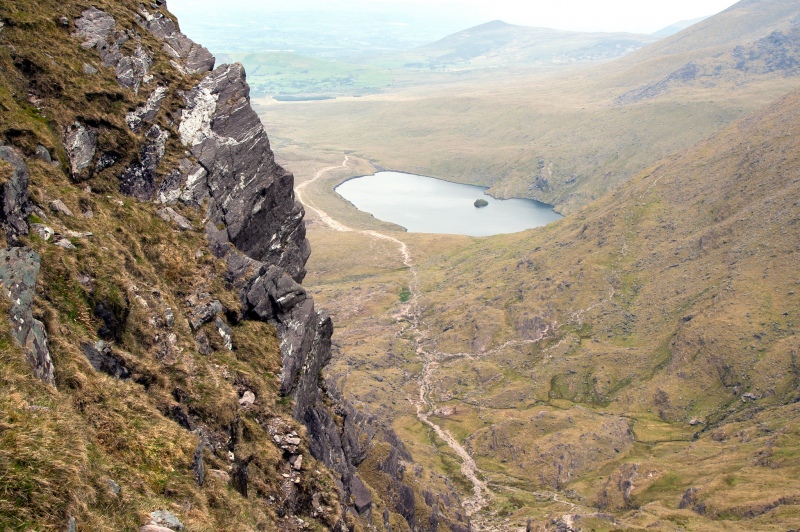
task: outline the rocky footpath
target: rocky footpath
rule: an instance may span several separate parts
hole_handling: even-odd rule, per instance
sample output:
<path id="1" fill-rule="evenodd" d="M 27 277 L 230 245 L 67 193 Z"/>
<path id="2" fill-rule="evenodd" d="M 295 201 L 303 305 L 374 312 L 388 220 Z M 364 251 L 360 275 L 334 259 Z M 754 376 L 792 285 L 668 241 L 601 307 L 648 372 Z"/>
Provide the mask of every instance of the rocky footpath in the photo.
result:
<path id="1" fill-rule="evenodd" d="M 90 97 L 106 102 L 101 121 L 77 109 L 62 127 L 61 146 L 36 146 L 37 157 L 66 171 L 73 185 L 85 188 L 80 218 L 93 219 L 92 195 L 108 186 L 139 202 L 157 204 L 157 216 L 180 232 L 195 233 L 200 229 L 186 209 L 202 217 L 208 248 L 213 258 L 225 264 L 223 283 L 238 292 L 238 302 L 223 301 L 200 289 L 184 296 L 187 306 L 185 317 L 194 338 L 193 351 L 207 357 L 219 342 L 209 339 L 207 323 L 219 334 L 222 349 L 236 353 L 243 323 L 268 323 L 276 329 L 280 347 L 279 395 L 292 401 L 291 415 L 305 426 L 308 440 L 279 418 L 257 419 L 279 449 L 284 461 L 279 513 L 326 515 L 331 529 L 391 528 L 391 514 L 397 514 L 411 530 L 468 529 L 468 523 L 449 524 L 445 508 L 458 500 L 429 493 L 419 498 L 402 473 L 411 457 L 393 431 L 365 412 L 352 406 L 331 383 L 321 382 L 321 371 L 330 360 L 333 323 L 301 285 L 311 248 L 305 234 L 303 206 L 294 198 L 294 177 L 277 164 L 264 128 L 250 104 L 245 72 L 240 64 L 215 67 L 213 55 L 180 32 L 162 0 L 113 14 L 100 3 L 57 18 L 56 26 L 89 55 L 80 72 L 89 77 L 112 73 L 120 89 L 98 89 Z M 23 152 L 12 146 L 0 146 L 0 157 L 12 171 L 3 177 L 0 216 L 8 246 L 0 252 L 0 281 L 9 304 L 14 339 L 23 347 L 34 375 L 50 385 L 56 384 L 45 325 L 37 319 L 34 301 L 41 259 L 24 241 L 29 233 L 66 250 L 76 250 L 73 241 L 92 237 L 92 233 L 52 229 L 42 208 L 28 193 L 29 173 Z M 100 321 L 99 340 L 82 340 L 79 349 L 94 370 L 119 380 L 135 382 L 147 388 L 160 378 L 119 348 L 136 315 L 132 302 L 149 311 L 156 359 L 171 365 L 186 348 L 177 333 L 180 312 L 167 305 L 159 289 L 130 287 L 122 304 L 105 298 L 94 302 L 94 319 Z M 231 456 L 230 472 L 213 470 L 245 498 L 252 489 L 251 466 L 264 460 L 238 445 L 246 424 L 237 416 L 229 426 L 191 406 L 193 398 L 179 386 L 172 391 L 173 404 L 160 406 L 163 414 L 200 437 L 190 467 L 198 486 L 206 482 L 205 448 Z M 312 456 L 332 471 L 342 508 L 336 520 L 324 509 L 329 497 L 304 493 L 303 449 L 307 446 Z M 387 485 L 369 486 L 357 470 L 378 443 L 391 451 L 380 467 Z M 236 381 L 239 409 L 253 409 L 259 406 L 258 390 L 243 380 Z M 50 212 L 60 219 L 76 218 L 71 209 L 59 198 L 50 202 Z M 36 103 L 51 95 L 39 79 L 31 81 L 30 101 Z M 155 512 L 141 530 L 177 529 Z M 139 102 L 133 109 L 112 103 L 126 99 Z M 92 276 L 80 276 L 77 282 L 92 289 Z"/>

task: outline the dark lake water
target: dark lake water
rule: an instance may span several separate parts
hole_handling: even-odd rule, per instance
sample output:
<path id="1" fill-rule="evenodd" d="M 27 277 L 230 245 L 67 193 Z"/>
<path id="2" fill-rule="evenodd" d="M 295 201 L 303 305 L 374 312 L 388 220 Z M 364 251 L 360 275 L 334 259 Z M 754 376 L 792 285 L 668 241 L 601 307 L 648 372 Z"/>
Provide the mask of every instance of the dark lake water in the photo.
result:
<path id="1" fill-rule="evenodd" d="M 434 178 L 396 172 L 379 172 L 373 175 L 351 179 L 336 187 L 336 191 L 360 210 L 367 212 L 379 219 L 397 224 L 412 232 L 485 236 L 516 232 L 545 225 L 562 217 L 548 205 L 534 200 L 524 199 L 497 200 L 485 194 L 485 187 L 454 183 Z M 473 204 L 478 198 L 488 201 L 488 206 L 478 209 Z"/>

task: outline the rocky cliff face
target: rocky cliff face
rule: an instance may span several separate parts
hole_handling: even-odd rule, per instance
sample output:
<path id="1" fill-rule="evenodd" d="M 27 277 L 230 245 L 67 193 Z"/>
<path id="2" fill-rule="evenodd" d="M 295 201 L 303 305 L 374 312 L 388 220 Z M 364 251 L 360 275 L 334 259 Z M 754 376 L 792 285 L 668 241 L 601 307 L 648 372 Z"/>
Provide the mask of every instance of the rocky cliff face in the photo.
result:
<path id="1" fill-rule="evenodd" d="M 2 173 L 0 218 L 8 247 L 0 251 L 0 280 L 8 300 L 11 335 L 24 351 L 33 375 L 51 386 L 52 393 L 72 398 L 76 380 L 97 380 L 95 374 L 69 369 L 77 362 L 68 355 L 50 356 L 48 331 L 63 351 L 79 353 L 95 372 L 138 387 L 125 393 L 136 394 L 178 428 L 175 438 L 195 448 L 182 468 L 202 490 L 220 478 L 243 497 L 257 493 L 257 511 L 280 518 L 280 529 L 294 530 L 310 519 L 334 530 L 390 527 L 399 518 L 412 530 L 447 529 L 447 518 L 437 519 L 439 500 L 415 501 L 413 489 L 404 483 L 402 462 L 412 460 L 391 430 L 349 404 L 333 386 L 321 385 L 320 373 L 331 357 L 332 322 L 301 285 L 310 249 L 305 233 L 302 206 L 294 199 L 293 176 L 276 163 L 266 132 L 249 103 L 249 90 L 242 65 L 215 66 L 211 53 L 182 34 L 161 0 L 147 6 L 125 2 L 98 2 L 89 6 L 21 4 L 1 9 L 0 44 L 7 46 L 2 68 L 11 73 L 8 106 L 20 109 L 20 116 L 5 116 L 0 124 Z M 355 470 L 378 443 L 392 450 L 385 469 L 389 486 L 368 486 Z M 269 400 L 269 334 L 262 324 L 275 327 L 280 357 L 273 399 Z M 325 472 L 310 473 L 306 451 L 332 472 L 333 485 L 325 486 Z M 178 527 L 167 514 L 153 513 L 143 527 Z M 307 441 L 279 411 L 285 402 L 292 417 L 305 426 Z M 216 506 L 229 495 L 216 495 L 197 504 Z M 149 234 L 162 220 L 173 234 Z M 231 392 L 213 392 L 222 380 Z M 200 244 L 192 259 L 181 254 Z M 39 27 L 37 38 L 24 31 Z M 82 528 L 73 516 L 68 526 Z M 81 413 L 85 399 L 75 400 Z"/>

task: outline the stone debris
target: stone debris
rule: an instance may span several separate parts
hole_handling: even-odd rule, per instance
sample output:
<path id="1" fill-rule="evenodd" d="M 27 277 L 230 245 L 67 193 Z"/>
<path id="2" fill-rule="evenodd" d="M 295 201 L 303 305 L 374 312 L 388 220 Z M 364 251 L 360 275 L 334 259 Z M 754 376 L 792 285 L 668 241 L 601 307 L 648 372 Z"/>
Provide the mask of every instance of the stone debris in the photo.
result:
<path id="1" fill-rule="evenodd" d="M 184 529 L 183 523 L 171 512 L 164 510 L 157 510 L 150 514 L 151 521 L 146 525 L 154 525 L 168 528 L 175 531 L 180 531 Z"/>
<path id="2" fill-rule="evenodd" d="M 84 74 L 89 75 L 93 75 L 98 74 L 99 70 L 93 66 L 87 63 L 83 63 L 83 70 Z"/>
<path id="3" fill-rule="evenodd" d="M 251 391 L 247 389 L 239 400 L 240 407 L 246 408 L 254 404 L 256 399 L 255 394 Z"/>
<path id="4" fill-rule="evenodd" d="M 225 346 L 229 351 L 233 351 L 232 332 L 229 326 L 219 317 L 217 317 L 215 323 L 217 329 L 219 334 L 223 340 Z"/>
<path id="5" fill-rule="evenodd" d="M 165 221 L 174 223 L 180 230 L 189 231 L 195 230 L 193 226 L 189 220 L 177 212 L 171 207 L 167 207 L 156 212 Z"/>
<path id="6" fill-rule="evenodd" d="M 175 320 L 175 316 L 173 311 L 171 307 L 166 307 L 164 313 L 164 323 L 167 328 L 173 328 Z"/>
<path id="7" fill-rule="evenodd" d="M 51 164 L 54 162 L 50 153 L 45 147 L 41 145 L 37 145 L 36 150 L 36 157 L 45 162 Z"/>
<path id="8" fill-rule="evenodd" d="M 120 494 L 121 492 L 121 486 L 114 481 L 110 479 L 107 479 L 106 482 L 108 486 L 111 493 L 116 496 Z"/>
<path id="9" fill-rule="evenodd" d="M 131 379 L 131 372 L 126 366 L 124 360 L 114 354 L 110 346 L 106 342 L 99 340 L 93 344 L 86 342 L 82 344 L 82 350 L 87 359 L 95 370 L 106 374 L 112 377 L 123 380 Z"/>
<path id="10" fill-rule="evenodd" d="M 49 205 L 50 210 L 54 213 L 62 214 L 62 215 L 70 217 L 74 216 L 72 212 L 61 199 L 57 199 L 50 202 Z"/>
<path id="11" fill-rule="evenodd" d="M 202 325 L 211 321 L 220 313 L 226 310 L 220 301 L 215 299 L 203 304 L 198 304 L 193 310 L 189 318 L 189 322 L 193 330 L 197 331 Z"/>
<path id="12" fill-rule="evenodd" d="M 31 224 L 31 229 L 39 235 L 43 240 L 48 241 L 54 236 L 55 232 L 51 227 L 42 224 L 38 224 L 34 223 L 35 224 Z"/>
<path id="13" fill-rule="evenodd" d="M 67 239 L 65 238 L 61 238 L 55 242 L 55 245 L 60 247 L 66 250 L 74 250 L 78 248 Z"/>

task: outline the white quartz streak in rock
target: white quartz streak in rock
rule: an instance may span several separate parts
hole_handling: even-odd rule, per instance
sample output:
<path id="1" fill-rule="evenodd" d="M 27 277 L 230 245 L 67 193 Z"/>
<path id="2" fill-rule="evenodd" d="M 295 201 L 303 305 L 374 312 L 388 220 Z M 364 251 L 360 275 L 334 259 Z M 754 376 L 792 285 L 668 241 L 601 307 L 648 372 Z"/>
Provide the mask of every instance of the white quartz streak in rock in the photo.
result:
<path id="1" fill-rule="evenodd" d="M 214 136 L 211 127 L 211 120 L 216 110 L 217 98 L 208 87 L 204 87 L 201 84 L 192 101 L 189 108 L 183 110 L 181 123 L 179 127 L 179 131 L 182 143 L 187 146 L 194 146 L 201 143 L 205 140 Z"/>

